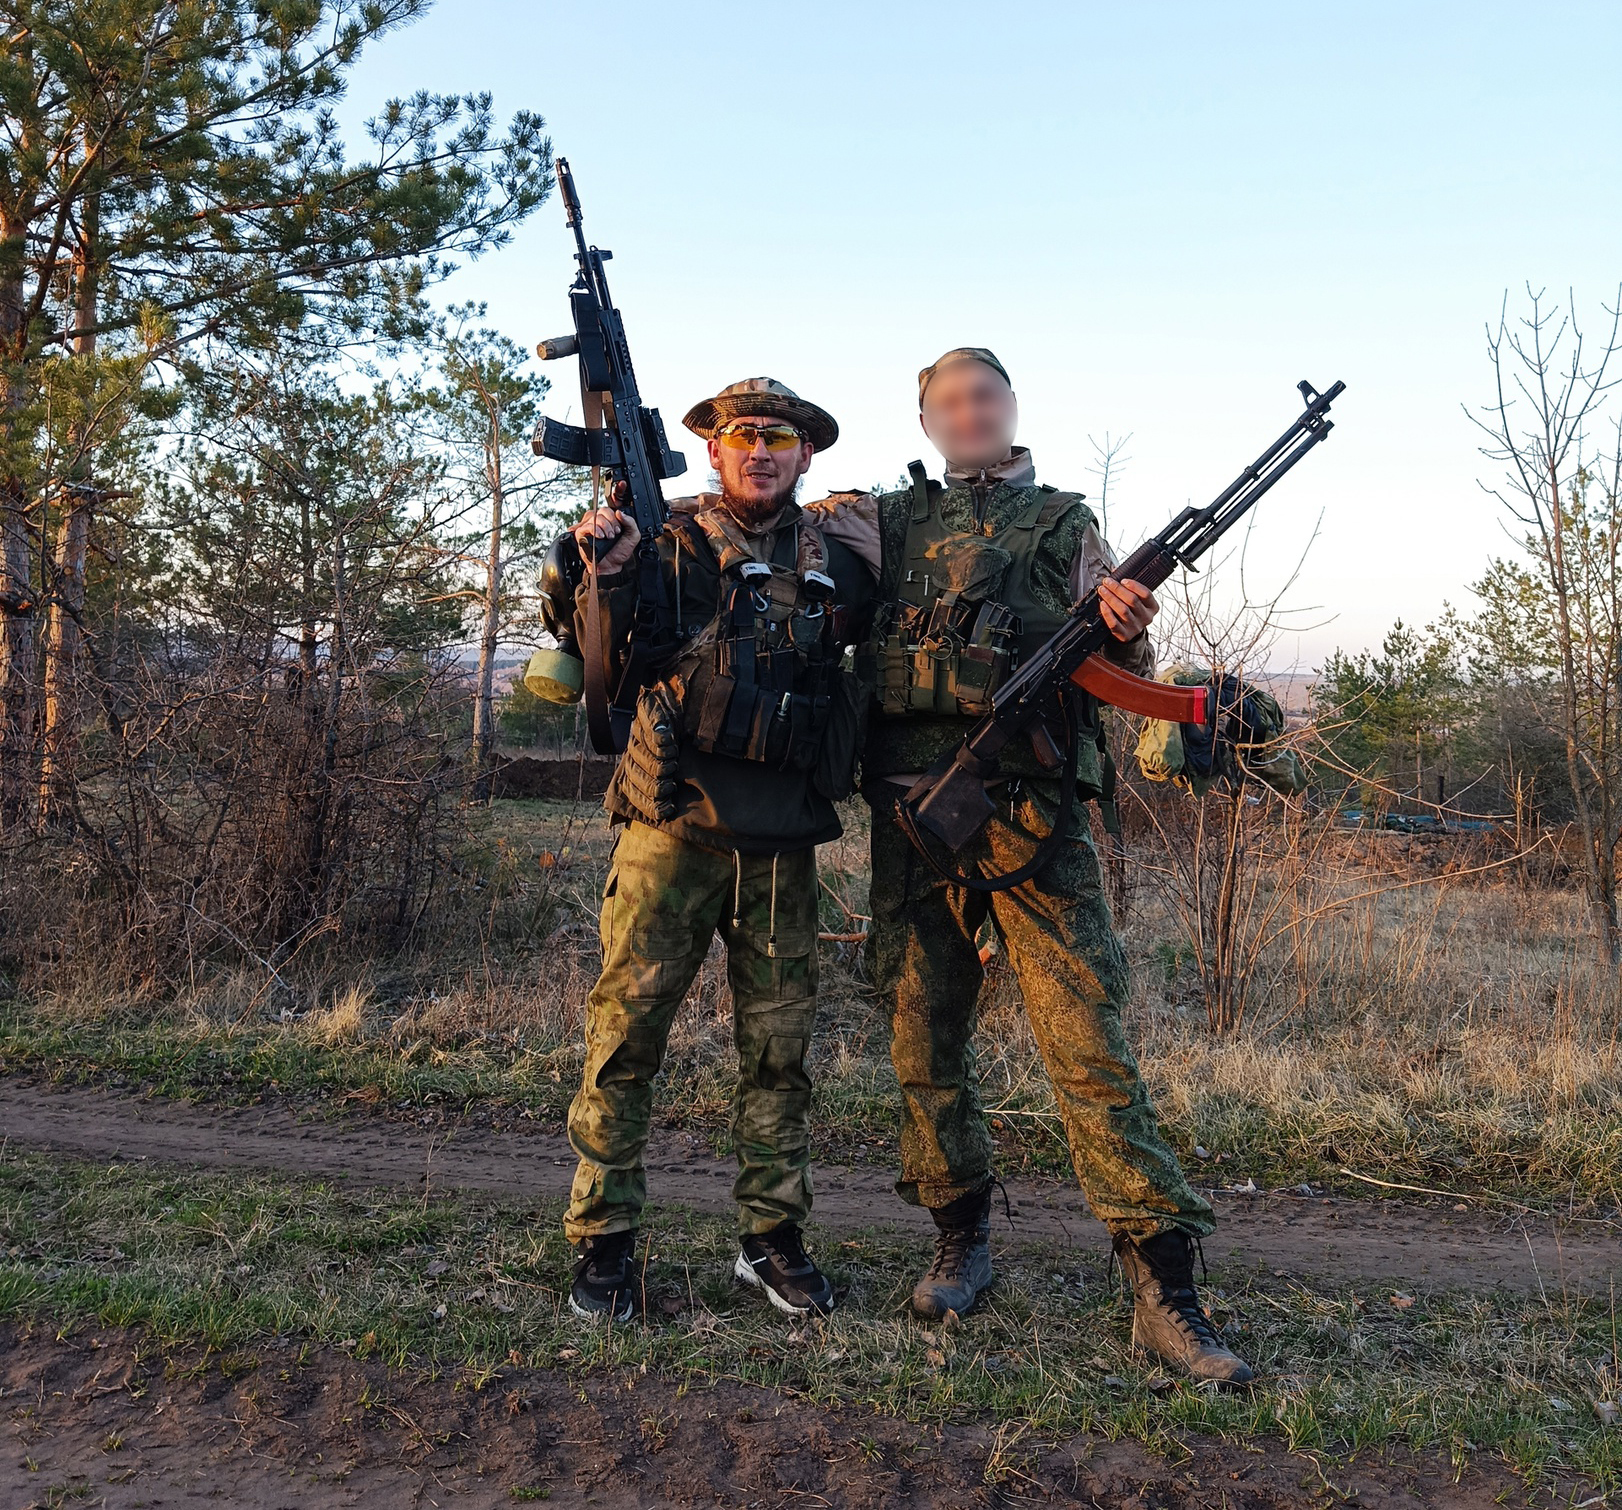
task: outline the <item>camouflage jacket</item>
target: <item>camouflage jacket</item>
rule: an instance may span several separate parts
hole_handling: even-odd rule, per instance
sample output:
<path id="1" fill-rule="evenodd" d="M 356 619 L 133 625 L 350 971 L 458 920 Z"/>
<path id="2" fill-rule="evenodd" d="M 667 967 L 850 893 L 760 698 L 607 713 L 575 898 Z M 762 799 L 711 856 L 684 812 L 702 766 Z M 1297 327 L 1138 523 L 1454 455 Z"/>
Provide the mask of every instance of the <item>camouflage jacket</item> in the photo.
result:
<path id="1" fill-rule="evenodd" d="M 878 603 L 896 597 L 912 503 L 911 490 L 886 493 L 839 493 L 807 506 L 807 512 L 829 540 L 846 544 L 878 574 Z M 1003 465 L 972 476 L 948 469 L 940 507 L 943 523 L 968 533 L 998 533 L 1027 509 L 1037 489 L 1029 451 L 1019 446 Z M 1114 565 L 1115 559 L 1089 510 L 1077 509 L 1044 539 L 1032 576 L 1032 589 L 1045 605 L 1062 615 Z M 963 718 L 872 718 L 869 723 L 863 763 L 864 780 L 897 777 L 921 772 L 962 738 L 967 724 Z M 1137 675 L 1153 676 L 1156 656 L 1148 633 L 1127 642 L 1111 640 L 1106 652 L 1111 660 Z M 1030 750 L 1015 745 L 1002 758 L 1003 769 L 1012 776 L 1036 776 L 1043 772 Z M 1101 775 L 1096 752 L 1090 745 L 1083 749 L 1077 773 L 1084 787 L 1096 787 Z"/>

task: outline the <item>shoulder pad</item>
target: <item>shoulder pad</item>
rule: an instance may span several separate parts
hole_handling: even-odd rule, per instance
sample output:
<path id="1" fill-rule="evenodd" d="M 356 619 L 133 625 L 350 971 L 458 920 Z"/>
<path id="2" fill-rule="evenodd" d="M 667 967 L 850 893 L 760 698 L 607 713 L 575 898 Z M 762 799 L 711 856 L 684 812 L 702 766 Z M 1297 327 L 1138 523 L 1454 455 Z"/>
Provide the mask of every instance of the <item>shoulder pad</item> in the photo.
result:
<path id="1" fill-rule="evenodd" d="M 803 506 L 802 511 L 808 522 L 831 540 L 839 543 L 854 552 L 877 577 L 881 569 L 882 552 L 878 499 L 872 494 L 864 491 L 835 493 Z"/>
<path id="2" fill-rule="evenodd" d="M 1043 526 L 1052 526 L 1073 509 L 1078 508 L 1088 520 L 1096 522 L 1095 516 L 1085 503 L 1085 494 L 1063 492 L 1043 484 L 1043 491 L 1048 495 L 1038 515 L 1038 523 Z"/>
<path id="3" fill-rule="evenodd" d="M 673 509 L 664 526 L 664 534 L 676 541 L 678 549 L 685 549 L 696 554 L 714 551 L 697 511 L 689 509 Z"/>
<path id="4" fill-rule="evenodd" d="M 860 510 L 873 499 L 873 495 L 864 490 L 835 491 L 818 500 L 802 505 L 803 512 L 820 522 L 852 510 Z"/>

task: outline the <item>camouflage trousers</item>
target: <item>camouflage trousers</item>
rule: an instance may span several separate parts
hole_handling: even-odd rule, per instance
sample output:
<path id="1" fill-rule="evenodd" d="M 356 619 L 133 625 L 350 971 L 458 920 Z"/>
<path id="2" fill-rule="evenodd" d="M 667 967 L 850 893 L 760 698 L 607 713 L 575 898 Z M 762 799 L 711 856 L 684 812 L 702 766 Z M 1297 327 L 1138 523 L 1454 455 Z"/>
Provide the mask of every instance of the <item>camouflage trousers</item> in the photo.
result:
<path id="1" fill-rule="evenodd" d="M 741 856 L 703 848 L 634 821 L 619 836 L 601 910 L 602 972 L 587 1001 L 584 1079 L 568 1113 L 568 1137 L 579 1159 L 564 1227 L 571 1241 L 637 1227 L 648 1189 L 643 1157 L 649 1134 L 653 1083 L 661 1067 L 674 1018 L 718 930 L 727 946 L 738 1070 L 731 1127 L 739 1170 L 733 1187 L 741 1234 L 763 1233 L 786 1221 L 803 1222 L 811 1205 L 809 1114 L 811 1086 L 804 1063 L 815 1015 L 817 910 L 815 852 L 810 848 L 774 856 Z"/>
<path id="2" fill-rule="evenodd" d="M 936 1208 L 983 1186 L 992 1173 L 992 1143 L 980 1098 L 973 1043 L 982 978 L 976 935 L 989 914 L 1019 982 L 1033 1034 L 1053 1086 L 1077 1176 L 1093 1211 L 1111 1230 L 1142 1238 L 1174 1226 L 1201 1237 L 1213 1231 L 1213 1210 L 1188 1184 L 1175 1155 L 1165 1143 L 1121 1020 L 1129 973 L 1102 889 L 1099 861 L 1079 801 L 1070 818 L 1069 842 L 1030 880 L 1006 892 L 986 893 L 947 884 L 914 849 L 894 818 L 895 784 L 876 783 L 866 792 L 873 807 L 869 967 L 892 1016 L 892 1056 L 902 1096 L 901 1175 L 896 1189 L 909 1202 Z M 1026 862 L 1050 830 L 1057 805 L 1057 781 L 1025 781 L 1011 802 L 1002 788 L 997 815 L 955 864 L 965 874 L 1002 874 Z"/>

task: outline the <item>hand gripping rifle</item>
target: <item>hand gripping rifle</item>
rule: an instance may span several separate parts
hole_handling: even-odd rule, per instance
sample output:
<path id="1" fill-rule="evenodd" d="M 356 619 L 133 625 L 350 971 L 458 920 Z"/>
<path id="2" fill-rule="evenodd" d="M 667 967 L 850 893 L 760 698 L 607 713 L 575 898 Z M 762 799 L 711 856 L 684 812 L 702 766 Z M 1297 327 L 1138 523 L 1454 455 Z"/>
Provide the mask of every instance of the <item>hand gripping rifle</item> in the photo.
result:
<path id="1" fill-rule="evenodd" d="M 610 298 L 604 267 L 613 253 L 586 244 L 580 203 L 567 160 L 557 159 L 558 188 L 576 241 L 578 270 L 569 294 L 575 334 L 540 342 L 537 353 L 543 361 L 578 356 L 585 427 L 541 417 L 531 441 L 534 453 L 566 464 L 592 467 L 594 503 L 598 500 L 601 474 L 606 469 L 611 485 L 624 481 L 630 510 L 640 535 L 631 567 L 636 573 L 637 596 L 622 673 L 610 696 L 601 635 L 599 592 L 594 579 L 587 610 L 587 646 L 578 648 L 572 638 L 572 592 L 584 574 L 574 535 L 567 531 L 554 542 L 543 570 L 543 583 L 552 599 L 561 653 L 584 659 L 584 693 L 590 739 L 598 753 L 616 753 L 625 747 L 640 690 L 660 654 L 675 643 L 676 626 L 657 547 L 668 513 L 659 483 L 686 471 L 685 458 L 671 451 L 658 410 L 642 405 L 620 313 Z"/>
<path id="2" fill-rule="evenodd" d="M 915 844 L 948 879 L 980 889 L 1004 889 L 1032 875 L 1047 857 L 1047 840 L 1032 861 L 1005 876 L 975 881 L 945 869 L 926 846 L 920 827 L 955 851 L 963 849 L 981 830 L 996 810 L 985 783 L 997 774 L 999 753 L 1075 684 L 1105 702 L 1179 722 L 1208 724 L 1214 717 L 1210 687 L 1174 688 L 1133 676 L 1109 664 L 1100 653 L 1113 636 L 1103 619 L 1096 588 L 1073 607 L 1066 623 L 993 695 L 992 711 L 980 720 L 952 755 L 919 779 L 898 802 L 898 817 Z M 1193 568 L 1196 561 L 1334 427 L 1325 415 L 1346 385 L 1338 381 L 1321 394 L 1304 380 L 1297 385 L 1307 406 L 1294 423 L 1206 508 L 1184 508 L 1163 530 L 1143 543 L 1109 575 L 1156 589 L 1180 566 Z M 1050 839 L 1061 838 L 1074 788 L 1076 730 L 1071 716 L 1069 755 L 1058 816 Z"/>

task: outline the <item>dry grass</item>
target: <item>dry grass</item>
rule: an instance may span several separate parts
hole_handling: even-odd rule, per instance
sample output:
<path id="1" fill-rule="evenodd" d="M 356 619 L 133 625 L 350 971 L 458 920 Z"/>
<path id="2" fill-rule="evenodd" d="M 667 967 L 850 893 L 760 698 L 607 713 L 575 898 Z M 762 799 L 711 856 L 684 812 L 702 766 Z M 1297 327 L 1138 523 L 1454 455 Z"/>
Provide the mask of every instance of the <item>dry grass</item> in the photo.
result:
<path id="1" fill-rule="evenodd" d="M 1325 1181 L 1355 1190 L 1337 1171 L 1591 1214 L 1622 1210 L 1622 1069 L 1616 997 L 1590 962 L 1576 897 L 1556 890 L 1445 879 L 1420 889 L 1382 890 L 1410 872 L 1375 853 L 1333 880 L 1372 893 L 1331 911 L 1257 961 L 1260 1009 L 1242 1031 L 1213 1034 L 1183 936 L 1149 887 L 1129 892 L 1121 923 L 1136 974 L 1129 1023 L 1171 1140 L 1207 1183 Z M 1597 1300 L 1437 1295 L 1402 1313 L 1295 1282 L 1214 1291 L 1248 1351 L 1276 1375 L 1253 1398 L 1151 1390 L 1132 1359 L 1104 1275 L 1062 1275 L 1045 1256 L 1013 1263 L 1004 1292 L 951 1347 L 894 1317 L 913 1255 L 875 1237 L 829 1249 L 851 1299 L 814 1366 L 778 1355 L 727 1295 L 700 1287 L 702 1314 L 721 1323 L 698 1337 L 679 1325 L 626 1334 L 615 1360 L 707 1379 L 722 1372 L 911 1415 L 979 1413 L 1044 1429 L 1123 1431 L 1160 1441 L 1188 1428 L 1247 1436 L 1277 1430 L 1296 1448 L 1405 1443 L 1454 1453 L 1488 1446 L 1531 1475 L 1561 1464 L 1616 1483 L 1616 1432 L 1596 1425 L 1582 1401 L 1615 1399 L 1615 1309 Z M 174 1095 L 359 1094 L 367 1103 L 560 1117 L 579 1077 L 582 1008 L 596 970 L 594 911 L 608 860 L 606 824 L 567 805 L 509 803 L 495 807 L 461 948 L 409 963 L 322 964 L 279 993 L 253 968 L 199 982 L 167 1003 L 99 998 L 88 988 L 0 1013 L 0 1068 L 30 1066 L 64 1077 L 116 1077 Z M 565 1334 L 556 1286 L 568 1267 L 555 1220 L 401 1201 L 399 1235 L 381 1244 L 378 1207 L 262 1180 L 223 1226 L 280 1234 L 286 1223 L 261 1219 L 264 1204 L 328 1201 L 319 1230 L 352 1273 L 311 1299 L 308 1274 L 333 1285 L 336 1260 L 273 1242 L 228 1309 L 196 1275 L 195 1233 L 157 1231 L 175 1210 L 242 1200 L 242 1181 L 188 1175 L 189 1185 L 12 1158 L 0 1163 L 18 1260 L 0 1267 L 0 1313 L 143 1323 L 163 1334 L 241 1347 L 272 1331 L 328 1339 L 375 1334 L 381 1348 L 487 1361 Z M 822 1152 L 893 1158 L 895 1097 L 882 1020 L 848 944 L 825 947 L 815 1112 Z M 1063 1172 L 1068 1158 L 1013 978 L 994 967 L 982 1003 L 982 1079 L 1005 1165 Z M 734 1070 L 725 962 L 714 949 L 678 1018 L 657 1103 L 661 1114 L 724 1142 Z M 482 1234 L 467 1282 L 508 1284 L 515 1311 L 455 1312 L 455 1338 L 430 1321 L 434 1296 L 399 1290 L 387 1261 L 399 1241 L 432 1238 L 448 1256 L 474 1227 Z M 868 908 L 860 810 L 849 837 L 822 853 L 826 927 L 839 933 Z M 721 1272 L 725 1224 L 694 1220 L 658 1283 L 691 1303 L 694 1268 Z M 116 1230 L 140 1270 L 88 1280 L 74 1253 L 96 1250 L 102 1230 Z"/>
<path id="2" fill-rule="evenodd" d="M 1170 1137 L 1186 1159 L 1197 1146 L 1220 1158 L 1207 1176 L 1281 1183 L 1351 1168 L 1374 1177 L 1592 1211 L 1622 1209 L 1622 1034 L 1615 996 L 1590 961 L 1578 898 L 1566 891 L 1448 879 L 1397 891 L 1380 889 L 1418 871 L 1371 835 L 1368 854 L 1334 878 L 1353 900 L 1278 941 L 1257 963 L 1260 1009 L 1242 1031 L 1211 1033 L 1185 940 L 1156 892 L 1141 885 L 1127 895 L 1121 923 L 1136 972 L 1129 1024 Z M 99 998 L 88 988 L 12 1008 L 0 1037 L 0 1062 L 43 1064 L 65 1075 L 124 1074 L 174 1093 L 373 1086 L 392 1103 L 521 1106 L 533 1115 L 560 1116 L 580 1070 L 582 1008 L 596 969 L 595 908 L 608 862 L 608 827 L 588 804 L 498 803 L 490 814 L 477 901 L 462 918 L 463 946 L 405 964 L 322 965 L 289 993 L 253 967 L 199 983 L 166 1004 Z M 892 1145 L 895 1111 L 884 1024 L 850 945 L 827 944 L 816 1055 L 817 1111 L 825 1146 Z M 994 967 L 983 1002 L 981 1064 L 984 1102 L 1000 1124 L 1005 1163 L 1063 1172 L 1066 1160 L 1050 1092 L 1011 976 Z M 733 1081 L 729 993 L 719 944 L 702 969 L 671 1037 L 661 1112 L 723 1140 Z M 823 850 L 824 927 L 842 933 L 866 910 L 865 814 L 854 809 L 847 838 Z"/>
<path id="3" fill-rule="evenodd" d="M 364 1035 L 369 994 L 364 986 L 352 983 L 334 997 L 330 1005 L 314 1009 L 298 1022 L 297 1030 L 304 1041 L 323 1048 L 334 1049 L 359 1042 Z"/>
<path id="4" fill-rule="evenodd" d="M 1579 900 L 1571 893 L 1454 885 L 1441 880 L 1434 888 L 1375 894 L 1318 923 L 1299 956 L 1287 940 L 1262 967 L 1274 971 L 1268 1014 L 1279 1025 L 1215 1036 L 1207 1029 L 1194 972 L 1152 899 L 1132 911 L 1124 933 L 1136 967 L 1131 1023 L 1144 1071 L 1166 1124 L 1186 1155 L 1200 1145 L 1258 1179 L 1326 1174 L 1343 1165 L 1386 1179 L 1517 1192 L 1585 1209 L 1622 1209 L 1622 1041 L 1616 997 L 1593 963 L 1578 928 Z M 1048 1124 L 1053 1104 L 1011 977 L 996 978 L 985 1012 L 986 1050 L 981 1063 L 987 1104 Z"/>

